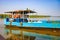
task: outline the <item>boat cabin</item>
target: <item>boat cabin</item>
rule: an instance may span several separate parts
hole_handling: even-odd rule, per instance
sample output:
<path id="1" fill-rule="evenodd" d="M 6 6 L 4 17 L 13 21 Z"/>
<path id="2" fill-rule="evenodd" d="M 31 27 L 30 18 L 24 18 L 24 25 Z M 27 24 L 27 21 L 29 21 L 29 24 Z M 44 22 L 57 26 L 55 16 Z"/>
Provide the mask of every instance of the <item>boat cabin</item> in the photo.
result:
<path id="1" fill-rule="evenodd" d="M 14 11 L 4 12 L 7 13 L 11 13 L 10 17 L 10 18 L 7 18 L 6 17 L 6 21 L 10 21 L 8 20 L 11 18 L 15 19 L 12 21 L 17 22 L 15 21 L 24 22 L 28 22 L 27 18 L 30 16 L 25 14 L 32 13 L 37 13 L 35 11 L 29 10 L 27 7 L 27 10 L 20 10 Z"/>

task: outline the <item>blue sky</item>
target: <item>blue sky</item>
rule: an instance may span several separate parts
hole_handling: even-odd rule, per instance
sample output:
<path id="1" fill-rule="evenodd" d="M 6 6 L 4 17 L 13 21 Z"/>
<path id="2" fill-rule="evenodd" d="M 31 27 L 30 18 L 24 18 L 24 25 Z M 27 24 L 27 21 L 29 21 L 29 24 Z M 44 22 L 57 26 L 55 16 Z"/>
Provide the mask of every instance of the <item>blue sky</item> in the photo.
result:
<path id="1" fill-rule="evenodd" d="M 38 14 L 43 15 L 47 15 L 56 16 L 60 16 L 60 0 L 0 0 L 0 13 L 3 13 L 7 11 L 16 10 L 20 10 L 21 9 L 22 10 L 28 8 L 37 12 Z"/>

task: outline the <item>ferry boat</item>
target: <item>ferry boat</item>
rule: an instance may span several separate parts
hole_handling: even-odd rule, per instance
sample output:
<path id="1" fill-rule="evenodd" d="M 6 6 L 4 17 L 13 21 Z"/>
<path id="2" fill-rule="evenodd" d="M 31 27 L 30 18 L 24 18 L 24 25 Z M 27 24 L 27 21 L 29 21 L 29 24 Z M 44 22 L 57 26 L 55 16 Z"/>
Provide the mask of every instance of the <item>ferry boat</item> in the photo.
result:
<path id="1" fill-rule="evenodd" d="M 29 10 L 28 9 L 27 10 L 19 10 L 19 11 L 9 11 L 9 12 L 5 12 L 5 13 L 11 13 L 13 16 L 11 16 L 12 18 L 6 18 L 6 19 L 4 19 L 4 22 L 7 29 L 10 29 L 10 33 L 12 33 L 11 30 L 20 30 L 22 35 L 23 34 L 23 31 L 27 31 L 27 32 L 39 33 L 40 34 L 52 35 L 52 36 L 60 36 L 60 23 L 52 23 L 52 21 L 47 21 L 47 20 L 39 20 L 38 22 L 37 20 L 28 20 L 27 16 L 28 17 L 28 15 L 25 15 L 29 13 L 35 13 L 35 11 Z M 18 14 L 18 16 L 16 16 Z M 15 15 L 15 17 L 13 17 Z M 58 22 L 60 22 L 59 20 Z M 21 15 L 23 15 L 21 16 Z M 20 16 L 19 16 L 20 15 Z"/>

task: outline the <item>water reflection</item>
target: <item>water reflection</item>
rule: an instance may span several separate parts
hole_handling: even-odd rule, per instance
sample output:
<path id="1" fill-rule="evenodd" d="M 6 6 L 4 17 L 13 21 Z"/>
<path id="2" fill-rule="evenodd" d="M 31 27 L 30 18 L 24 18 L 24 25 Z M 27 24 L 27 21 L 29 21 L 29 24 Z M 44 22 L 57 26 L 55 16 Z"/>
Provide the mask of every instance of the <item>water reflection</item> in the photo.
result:
<path id="1" fill-rule="evenodd" d="M 12 34 L 10 35 L 14 34 L 13 35 L 20 39 L 21 39 L 23 35 L 23 40 L 60 40 L 60 37 L 48 35 L 41 34 L 35 33 L 30 32 L 22 31 L 23 33 L 22 35 L 20 30 L 12 30 Z M 6 28 L 5 32 L 8 33 L 9 36 L 10 31 L 11 30 L 7 29 Z M 7 32 L 7 30 L 8 30 L 8 31 Z"/>

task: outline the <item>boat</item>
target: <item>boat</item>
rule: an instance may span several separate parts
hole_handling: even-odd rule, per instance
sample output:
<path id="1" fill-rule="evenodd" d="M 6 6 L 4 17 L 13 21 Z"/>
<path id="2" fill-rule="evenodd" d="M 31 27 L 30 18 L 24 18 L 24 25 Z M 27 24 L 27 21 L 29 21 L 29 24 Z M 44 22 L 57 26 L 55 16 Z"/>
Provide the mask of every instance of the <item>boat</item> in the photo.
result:
<path id="1" fill-rule="evenodd" d="M 5 12 L 6 13 L 12 13 L 12 15 L 16 14 L 20 14 L 24 16 L 22 18 L 20 17 L 21 18 L 16 17 L 18 18 L 15 18 L 11 17 L 13 18 L 8 18 L 4 19 L 4 23 L 6 27 L 6 29 L 10 29 L 10 33 L 12 34 L 12 30 L 20 30 L 21 32 L 21 36 L 23 34 L 23 30 L 24 31 L 36 33 L 49 35 L 56 36 L 60 36 L 60 30 L 59 32 L 60 28 L 60 24 L 58 23 L 56 24 L 55 22 L 55 24 L 50 21 L 42 20 L 37 20 L 39 21 L 35 20 L 36 21 L 32 20 L 28 20 L 27 16 L 29 16 L 25 14 L 30 13 L 35 13 L 35 11 L 29 10 L 28 9 L 26 10 L 13 11 Z"/>

